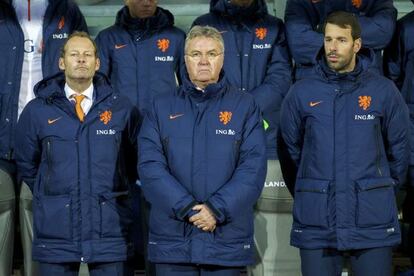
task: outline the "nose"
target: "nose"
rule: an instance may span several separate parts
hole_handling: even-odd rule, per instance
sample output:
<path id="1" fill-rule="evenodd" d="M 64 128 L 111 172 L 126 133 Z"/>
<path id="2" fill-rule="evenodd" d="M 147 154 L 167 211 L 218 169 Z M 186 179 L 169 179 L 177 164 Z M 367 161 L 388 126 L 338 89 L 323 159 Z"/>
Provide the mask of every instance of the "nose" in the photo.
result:
<path id="1" fill-rule="evenodd" d="M 208 59 L 207 55 L 201 55 L 199 63 L 202 64 L 208 64 L 209 62 L 209 57 Z"/>
<path id="2" fill-rule="evenodd" d="M 337 49 L 337 42 L 334 40 L 330 42 L 329 46 L 329 50 L 332 51 L 336 51 Z"/>
<path id="3" fill-rule="evenodd" d="M 78 63 L 85 63 L 86 61 L 85 55 L 81 54 L 78 56 Z"/>

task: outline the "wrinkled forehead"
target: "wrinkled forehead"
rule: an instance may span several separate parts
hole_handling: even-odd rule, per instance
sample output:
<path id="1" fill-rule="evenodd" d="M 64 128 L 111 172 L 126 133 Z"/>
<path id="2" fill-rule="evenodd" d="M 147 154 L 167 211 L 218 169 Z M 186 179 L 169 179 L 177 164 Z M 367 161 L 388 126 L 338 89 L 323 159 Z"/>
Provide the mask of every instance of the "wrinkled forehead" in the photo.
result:
<path id="1" fill-rule="evenodd" d="M 186 46 L 186 52 L 192 52 L 196 51 L 203 52 L 209 52 L 214 51 L 221 52 L 223 51 L 223 47 L 222 43 L 218 40 L 210 37 L 200 36 L 191 39 L 187 41 Z"/>

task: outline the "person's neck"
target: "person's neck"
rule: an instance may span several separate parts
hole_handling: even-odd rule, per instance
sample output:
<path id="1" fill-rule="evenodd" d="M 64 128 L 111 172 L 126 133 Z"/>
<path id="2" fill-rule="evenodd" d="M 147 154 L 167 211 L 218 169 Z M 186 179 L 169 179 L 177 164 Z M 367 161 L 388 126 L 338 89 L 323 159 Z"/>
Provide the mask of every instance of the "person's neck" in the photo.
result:
<path id="1" fill-rule="evenodd" d="M 71 89 L 76 92 L 80 94 L 81 94 L 88 89 L 92 82 L 92 79 L 79 80 L 73 81 L 75 80 L 66 79 L 66 82 Z"/>

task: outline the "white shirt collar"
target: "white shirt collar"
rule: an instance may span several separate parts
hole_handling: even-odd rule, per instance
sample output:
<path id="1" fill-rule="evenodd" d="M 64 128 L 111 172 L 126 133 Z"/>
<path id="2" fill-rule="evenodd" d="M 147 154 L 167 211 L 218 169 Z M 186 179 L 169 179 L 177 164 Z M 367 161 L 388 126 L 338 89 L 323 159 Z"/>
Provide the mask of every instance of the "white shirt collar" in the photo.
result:
<path id="1" fill-rule="evenodd" d="M 68 100 L 72 100 L 70 99 L 74 96 L 72 95 L 80 95 L 80 93 L 75 92 L 73 89 L 72 90 L 66 82 L 64 88 L 65 94 Z M 92 82 L 91 85 L 82 93 L 81 94 L 83 95 L 88 99 L 92 101 L 93 99 L 93 95 L 94 87 Z"/>

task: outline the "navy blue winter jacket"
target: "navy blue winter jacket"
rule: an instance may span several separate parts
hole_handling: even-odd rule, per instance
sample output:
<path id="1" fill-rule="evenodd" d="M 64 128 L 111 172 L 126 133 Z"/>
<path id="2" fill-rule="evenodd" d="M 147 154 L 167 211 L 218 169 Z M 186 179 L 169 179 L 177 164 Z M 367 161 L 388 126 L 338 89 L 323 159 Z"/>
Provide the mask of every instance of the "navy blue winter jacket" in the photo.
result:
<path id="1" fill-rule="evenodd" d="M 99 33 L 96 39 L 100 52 L 101 66 L 100 71 L 109 77 L 114 88 L 122 94 L 127 96 L 139 109 L 143 113 L 149 109 L 153 99 L 157 94 L 170 93 L 177 86 L 184 63 L 183 54 L 185 35 L 183 31 L 174 26 L 174 17 L 169 11 L 158 7 L 155 16 L 144 19 L 135 19 L 130 16 L 128 8 L 125 6 L 118 12 L 115 24 Z"/>
<path id="2" fill-rule="evenodd" d="M 24 54 L 24 36 L 12 5 L 10 1 L 6 0 L 0 0 L 0 36 L 1 40 L 0 47 L 0 66 L 1 70 L 0 77 L 0 159 L 14 159 L 13 154 L 15 135 L 15 130 L 17 122 L 18 110 L 18 103 Z M 59 72 L 58 64 L 58 60 L 60 53 L 60 49 L 68 35 L 75 30 L 87 31 L 85 20 L 78 7 L 72 0 L 50 0 L 45 14 L 43 28 L 43 43 L 42 68 L 43 78 Z"/>
<path id="3" fill-rule="evenodd" d="M 63 88 L 65 83 L 63 73 L 37 83 L 35 90 L 37 97 L 26 106 L 21 115 L 16 134 L 16 159 L 20 176 L 29 186 L 33 193 L 33 220 L 34 226 L 33 259 L 42 262 L 112 262 L 126 260 L 131 248 L 128 241 L 129 227 L 132 215 L 128 195 L 130 185 L 134 185 L 136 180 L 136 145 L 137 127 L 139 120 L 137 109 L 130 104 L 128 99 L 114 93 L 104 75 L 96 75 L 94 81 L 94 102 L 83 123 L 76 116 L 73 104 L 66 98 Z"/>
<path id="4" fill-rule="evenodd" d="M 341 10 L 353 13 L 358 17 L 361 26 L 362 36 L 362 42 L 364 47 L 374 49 L 376 54 L 375 64 L 381 71 L 382 63 L 381 52 L 391 40 L 394 31 L 397 12 L 393 5 L 393 0 L 296 0 L 288 0 L 285 12 L 285 21 L 289 48 L 295 61 L 295 76 L 297 80 L 307 77 L 312 72 L 312 68 L 316 63 L 316 58 L 320 49 L 323 45 L 323 24 L 329 14 L 335 11 Z"/>
<path id="5" fill-rule="evenodd" d="M 156 100 L 151 111 L 145 119 L 139 135 L 139 172 L 145 197 L 151 205 L 150 213 L 148 253 L 150 261 L 158 263 L 178 263 L 211 264 L 227 266 L 242 266 L 253 263 L 254 250 L 253 233 L 253 206 L 261 193 L 266 173 L 266 151 L 263 124 L 259 109 L 251 96 L 229 87 L 223 75 L 217 84 L 208 85 L 204 93 L 196 89 L 192 83 L 185 79 L 176 96 L 164 96 Z M 212 232 L 204 232 L 188 222 L 189 215 L 194 214 L 191 208 L 197 203 L 206 203 L 215 214 L 217 221 L 217 228 Z"/>
<path id="6" fill-rule="evenodd" d="M 330 70 L 323 59 L 316 65 L 314 77 L 294 83 L 282 106 L 281 119 L 281 134 L 293 166 L 292 170 L 295 174 L 294 181 L 286 181 L 294 193 L 293 225 L 291 235 L 291 244 L 296 247 L 312 249 L 321 248 L 335 248 L 339 250 L 370 248 L 397 245 L 400 241 L 400 234 L 395 197 L 396 186 L 404 180 L 409 159 L 408 132 L 408 110 L 398 90 L 392 82 L 372 71 L 370 65 L 374 54 L 371 49 L 370 55 L 358 54 L 357 66 L 353 72 L 340 74 Z M 281 163 L 286 163 L 287 159 L 281 157 Z"/>
<path id="7" fill-rule="evenodd" d="M 411 129 L 410 136 L 410 146 L 414 144 L 414 59 L 414 31 L 414 12 L 412 12 L 397 21 L 397 25 L 395 34 L 391 43 L 384 51 L 384 74 L 392 80 L 400 90 L 405 101 L 408 106 L 410 114 Z M 407 180 L 409 191 L 403 208 L 404 220 L 409 221 L 414 221 L 414 147 L 411 146 L 411 151 L 409 172 Z"/>
<path id="8" fill-rule="evenodd" d="M 196 19 L 193 25 L 207 25 L 215 27 L 221 32 L 225 43 L 224 68 L 227 78 L 231 85 L 242 91 L 246 91 L 253 95 L 262 112 L 263 118 L 266 122 L 267 156 L 271 159 L 276 159 L 276 135 L 279 124 L 279 116 L 281 104 L 289 88 L 291 81 L 291 66 L 283 22 L 279 19 L 268 14 L 265 0 L 256 0 L 253 5 L 248 8 L 241 8 L 231 4 L 226 0 L 211 0 L 209 13 Z"/>

